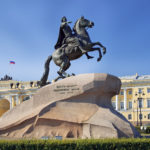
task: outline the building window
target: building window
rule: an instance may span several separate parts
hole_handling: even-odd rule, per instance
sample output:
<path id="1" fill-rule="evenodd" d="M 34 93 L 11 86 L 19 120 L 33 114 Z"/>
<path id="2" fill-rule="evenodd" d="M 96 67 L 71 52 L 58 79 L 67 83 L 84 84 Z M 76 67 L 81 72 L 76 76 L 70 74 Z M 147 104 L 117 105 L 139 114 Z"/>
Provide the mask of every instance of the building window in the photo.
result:
<path id="1" fill-rule="evenodd" d="M 139 114 L 139 119 L 143 120 L 141 119 L 143 119 L 143 115 L 141 114 Z"/>
<path id="2" fill-rule="evenodd" d="M 129 109 L 132 109 L 132 103 L 133 102 L 129 101 Z"/>
<path id="3" fill-rule="evenodd" d="M 120 108 L 121 110 L 124 109 L 124 102 L 120 102 Z"/>
<path id="4" fill-rule="evenodd" d="M 147 88 L 147 93 L 150 93 L 150 88 Z"/>
<path id="5" fill-rule="evenodd" d="M 121 90 L 120 95 L 124 95 L 124 91 L 122 91 Z"/>
<path id="6" fill-rule="evenodd" d="M 139 108 L 142 108 L 143 107 L 143 103 L 142 98 L 139 98 L 138 101 Z"/>
<path id="7" fill-rule="evenodd" d="M 142 93 L 142 88 L 139 88 L 138 91 L 139 94 Z"/>
<path id="8" fill-rule="evenodd" d="M 150 114 L 148 114 L 148 119 L 150 119 Z"/>
<path id="9" fill-rule="evenodd" d="M 147 108 L 150 108 L 150 99 L 147 99 Z"/>
<path id="10" fill-rule="evenodd" d="M 31 97 L 27 96 L 23 98 L 23 101 L 29 100 L 30 98 Z"/>
<path id="11" fill-rule="evenodd" d="M 116 102 L 112 102 L 112 105 L 115 110 L 116 108 Z"/>
<path id="12" fill-rule="evenodd" d="M 128 93 L 130 95 L 132 95 L 132 90 L 129 90 Z"/>
<path id="13" fill-rule="evenodd" d="M 130 114 L 128 114 L 128 120 L 131 120 L 132 119 L 132 115 Z"/>

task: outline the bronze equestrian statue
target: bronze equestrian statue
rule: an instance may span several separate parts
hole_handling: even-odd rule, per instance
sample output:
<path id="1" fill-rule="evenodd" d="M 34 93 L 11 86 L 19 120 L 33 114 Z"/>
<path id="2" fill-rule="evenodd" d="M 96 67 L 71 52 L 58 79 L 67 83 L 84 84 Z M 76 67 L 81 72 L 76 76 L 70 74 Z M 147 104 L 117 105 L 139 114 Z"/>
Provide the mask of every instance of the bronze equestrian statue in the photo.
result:
<path id="1" fill-rule="evenodd" d="M 68 24 L 73 22 L 67 22 L 67 18 L 65 16 L 63 17 L 62 17 L 60 29 L 59 31 L 59 35 L 58 40 L 54 48 L 55 48 L 55 50 L 61 47 L 62 45 L 65 46 L 64 44 L 72 43 L 73 41 L 74 45 L 76 42 L 76 45 L 73 46 L 78 46 L 84 54 L 84 51 L 88 59 L 94 58 L 93 57 L 88 55 L 88 53 L 84 50 L 83 49 L 81 46 L 81 44 L 78 38 L 73 35 L 75 34 L 73 34 L 71 29 L 69 25 Z"/>
<path id="2" fill-rule="evenodd" d="M 88 55 L 88 52 L 95 51 L 97 50 L 99 52 L 99 56 L 97 60 L 98 61 L 100 61 L 102 57 L 101 50 L 100 48 L 102 48 L 104 55 L 106 52 L 106 48 L 99 42 L 91 42 L 89 35 L 86 29 L 88 28 L 92 28 L 94 25 L 94 23 L 88 20 L 83 17 L 77 20 L 73 28 L 74 34 L 72 31 L 69 25 L 68 24 L 72 22 L 67 22 L 67 21 L 66 17 L 63 17 L 61 21 L 61 23 L 58 40 L 55 46 L 55 50 L 51 56 L 49 56 L 45 63 L 45 70 L 43 75 L 41 79 L 38 83 L 41 86 L 43 86 L 47 84 L 47 81 L 49 73 L 49 64 L 52 59 L 56 65 L 60 67 L 59 71 L 57 73 L 60 75 L 53 81 L 56 81 L 61 78 L 65 78 L 71 76 L 65 72 L 70 66 L 70 61 L 80 58 L 82 55 L 86 54 L 86 55 L 88 59 L 93 58 L 93 57 Z M 99 47 L 94 47 L 94 46 L 98 46 Z"/>

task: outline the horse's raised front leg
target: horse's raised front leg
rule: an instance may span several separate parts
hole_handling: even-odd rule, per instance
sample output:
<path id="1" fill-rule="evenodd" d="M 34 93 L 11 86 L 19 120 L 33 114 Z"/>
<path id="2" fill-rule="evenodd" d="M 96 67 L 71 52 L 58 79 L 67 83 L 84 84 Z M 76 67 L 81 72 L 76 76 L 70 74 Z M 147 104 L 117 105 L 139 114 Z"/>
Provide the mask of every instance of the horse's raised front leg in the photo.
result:
<path id="1" fill-rule="evenodd" d="M 102 47 L 103 51 L 103 54 L 107 53 L 106 52 L 106 48 L 99 42 L 93 42 L 95 43 L 90 43 L 90 46 L 93 47 L 93 46 L 98 45 L 98 46 Z"/>
<path id="2" fill-rule="evenodd" d="M 91 56 L 90 56 L 86 51 L 85 55 L 86 55 L 88 59 L 91 59 L 95 57 Z"/>
<path id="3" fill-rule="evenodd" d="M 98 56 L 97 61 L 100 61 L 102 57 L 101 51 L 100 48 L 91 48 L 90 52 L 91 51 L 95 51 L 96 49 L 99 53 L 99 58 Z"/>
<path id="4" fill-rule="evenodd" d="M 95 57 L 89 55 L 87 51 L 85 50 L 80 46 L 79 47 L 79 48 L 83 54 L 85 54 L 88 59 L 91 59 Z M 76 48 L 77 48 L 77 47 L 76 46 Z"/>
<path id="5" fill-rule="evenodd" d="M 96 45 L 100 45 L 98 46 L 102 47 L 103 51 L 103 55 L 104 54 L 106 53 L 106 47 L 103 46 L 100 42 L 96 42 Z"/>

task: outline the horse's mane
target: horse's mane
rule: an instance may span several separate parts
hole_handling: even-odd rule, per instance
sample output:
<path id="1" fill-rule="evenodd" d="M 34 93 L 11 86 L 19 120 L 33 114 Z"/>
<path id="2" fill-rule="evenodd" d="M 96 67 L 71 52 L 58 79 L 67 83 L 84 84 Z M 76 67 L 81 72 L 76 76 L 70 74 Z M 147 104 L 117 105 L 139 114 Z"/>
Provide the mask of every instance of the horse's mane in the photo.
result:
<path id="1" fill-rule="evenodd" d="M 75 23 L 73 29 L 73 30 L 76 34 L 76 26 L 79 20 L 79 18 Z"/>

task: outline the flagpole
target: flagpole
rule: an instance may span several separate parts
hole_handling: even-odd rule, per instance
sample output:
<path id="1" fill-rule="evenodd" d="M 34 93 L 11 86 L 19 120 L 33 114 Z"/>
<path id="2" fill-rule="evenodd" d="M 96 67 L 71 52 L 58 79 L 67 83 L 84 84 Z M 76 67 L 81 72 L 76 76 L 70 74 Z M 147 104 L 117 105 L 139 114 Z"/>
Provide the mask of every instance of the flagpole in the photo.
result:
<path id="1" fill-rule="evenodd" d="M 9 75 L 10 73 L 9 77 L 10 75 L 12 77 L 11 71 L 12 72 L 13 72 L 12 69 L 13 67 L 11 66 L 15 64 L 15 61 L 9 61 L 10 72 Z M 15 77 L 13 77 L 13 78 L 14 78 Z"/>
<path id="2" fill-rule="evenodd" d="M 10 72 L 12 71 L 9 69 L 11 69 L 10 65 L 11 65 L 9 61 L 8 73 L 9 76 L 11 76 Z"/>

